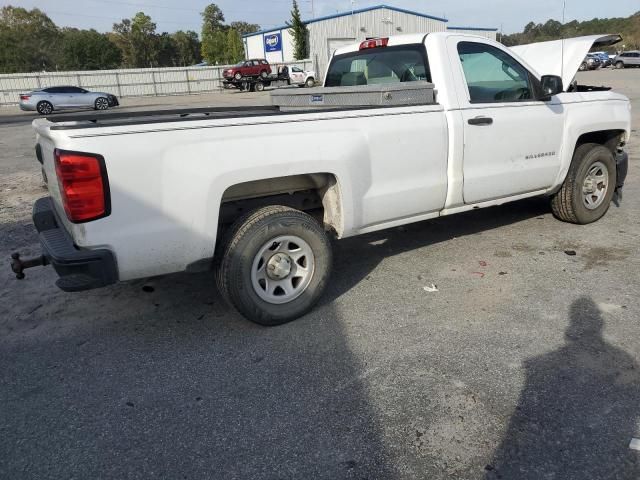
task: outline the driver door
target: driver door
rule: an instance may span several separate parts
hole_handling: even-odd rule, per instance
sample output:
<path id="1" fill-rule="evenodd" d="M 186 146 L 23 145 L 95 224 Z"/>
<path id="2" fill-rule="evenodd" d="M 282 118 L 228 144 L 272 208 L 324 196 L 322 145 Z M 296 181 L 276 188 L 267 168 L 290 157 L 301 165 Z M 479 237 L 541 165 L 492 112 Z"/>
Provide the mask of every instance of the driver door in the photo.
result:
<path id="1" fill-rule="evenodd" d="M 460 68 L 462 82 L 457 84 L 458 96 L 462 113 L 464 129 L 463 190 L 464 202 L 469 204 L 547 189 L 552 185 L 560 169 L 560 149 L 563 130 L 563 107 L 556 98 L 550 101 L 535 100 L 539 95 L 539 81 L 506 51 L 486 42 L 454 38 L 449 47 L 454 50 L 451 56 Z"/>

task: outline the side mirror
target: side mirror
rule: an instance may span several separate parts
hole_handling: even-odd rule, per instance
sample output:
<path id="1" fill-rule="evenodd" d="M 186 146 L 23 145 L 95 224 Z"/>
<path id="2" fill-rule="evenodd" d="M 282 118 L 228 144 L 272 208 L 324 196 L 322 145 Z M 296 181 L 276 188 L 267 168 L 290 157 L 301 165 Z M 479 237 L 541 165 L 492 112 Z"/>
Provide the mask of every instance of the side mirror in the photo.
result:
<path id="1" fill-rule="evenodd" d="M 552 96 L 563 92 L 564 90 L 562 79 L 561 77 L 554 75 L 543 75 L 541 78 L 542 95 L 542 99 L 548 99 Z"/>

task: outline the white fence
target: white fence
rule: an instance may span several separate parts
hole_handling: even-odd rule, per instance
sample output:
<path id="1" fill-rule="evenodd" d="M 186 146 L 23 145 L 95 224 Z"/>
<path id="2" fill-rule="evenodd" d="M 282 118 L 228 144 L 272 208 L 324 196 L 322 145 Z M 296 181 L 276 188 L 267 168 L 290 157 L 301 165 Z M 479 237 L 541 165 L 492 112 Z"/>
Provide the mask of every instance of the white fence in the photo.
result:
<path id="1" fill-rule="evenodd" d="M 18 104 L 19 94 L 28 92 L 32 90 L 51 86 L 68 85 L 78 86 L 91 90 L 107 92 L 122 97 L 156 96 L 197 94 L 222 90 L 222 71 L 229 66 L 212 66 L 210 67 L 195 67 L 161 68 L 60 72 L 0 74 L 0 106 Z M 304 69 L 312 69 L 312 64 L 310 60 L 296 62 L 275 64 L 271 65 L 274 74 L 282 65 L 296 65 Z"/>

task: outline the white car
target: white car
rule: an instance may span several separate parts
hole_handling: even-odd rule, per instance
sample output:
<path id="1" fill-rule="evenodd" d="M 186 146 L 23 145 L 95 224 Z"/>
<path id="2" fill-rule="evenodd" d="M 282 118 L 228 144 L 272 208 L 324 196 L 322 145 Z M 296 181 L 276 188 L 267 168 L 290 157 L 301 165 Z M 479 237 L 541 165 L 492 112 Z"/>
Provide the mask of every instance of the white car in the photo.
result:
<path id="1" fill-rule="evenodd" d="M 304 70 L 296 66 L 288 67 L 287 66 L 290 83 L 293 85 L 297 85 L 301 87 L 309 87 L 309 88 L 314 86 L 317 78 L 315 72 L 310 70 Z"/>
<path id="2" fill-rule="evenodd" d="M 90 108 L 97 110 L 106 110 L 119 104 L 117 97 L 113 94 L 102 92 L 92 92 L 82 88 L 73 86 L 55 86 L 34 90 L 28 93 L 23 93 L 19 95 L 20 99 L 19 104 L 20 109 L 26 111 L 36 111 L 42 115 L 48 115 L 57 110 L 68 109 Z"/>
<path id="3" fill-rule="evenodd" d="M 84 290 L 128 280 L 183 271 L 191 272 L 213 270 L 220 291 L 246 318 L 263 325 L 277 325 L 299 317 L 313 307 L 329 283 L 333 256 L 330 237 L 343 238 L 536 196 L 548 196 L 553 214 L 560 220 L 583 225 L 601 219 L 625 181 L 628 158 L 623 148 L 631 132 L 629 99 L 605 87 L 580 86 L 572 81 L 587 52 L 593 47 L 613 45 L 622 39 L 616 35 L 582 37 L 560 41 L 509 48 L 486 38 L 447 31 L 368 40 L 336 50 L 326 73 L 325 87 L 290 93 L 312 106 L 285 111 L 274 107 L 230 107 L 102 115 L 90 114 L 61 115 L 33 121 L 37 137 L 36 153 L 48 182 L 49 196 L 37 201 L 32 217 L 42 245 L 42 256 L 26 260 L 14 253 L 11 266 L 20 279 L 25 268 L 51 263 L 59 275 L 57 286 L 66 291 Z M 362 102 L 373 90 L 381 92 L 378 102 Z M 344 99 L 343 106 L 329 105 L 337 96 Z"/>

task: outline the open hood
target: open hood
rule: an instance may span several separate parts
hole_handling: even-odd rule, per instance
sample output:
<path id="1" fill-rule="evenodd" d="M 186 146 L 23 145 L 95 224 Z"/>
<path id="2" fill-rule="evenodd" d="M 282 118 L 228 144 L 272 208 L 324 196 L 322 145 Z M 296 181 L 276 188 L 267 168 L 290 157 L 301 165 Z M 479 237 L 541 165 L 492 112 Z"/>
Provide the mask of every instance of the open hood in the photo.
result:
<path id="1" fill-rule="evenodd" d="M 523 59 L 541 75 L 556 75 L 562 77 L 563 85 L 565 90 L 569 87 L 587 53 L 594 47 L 600 48 L 616 44 L 622 40 L 621 35 L 591 35 L 560 40 L 535 43 L 509 48 Z"/>

